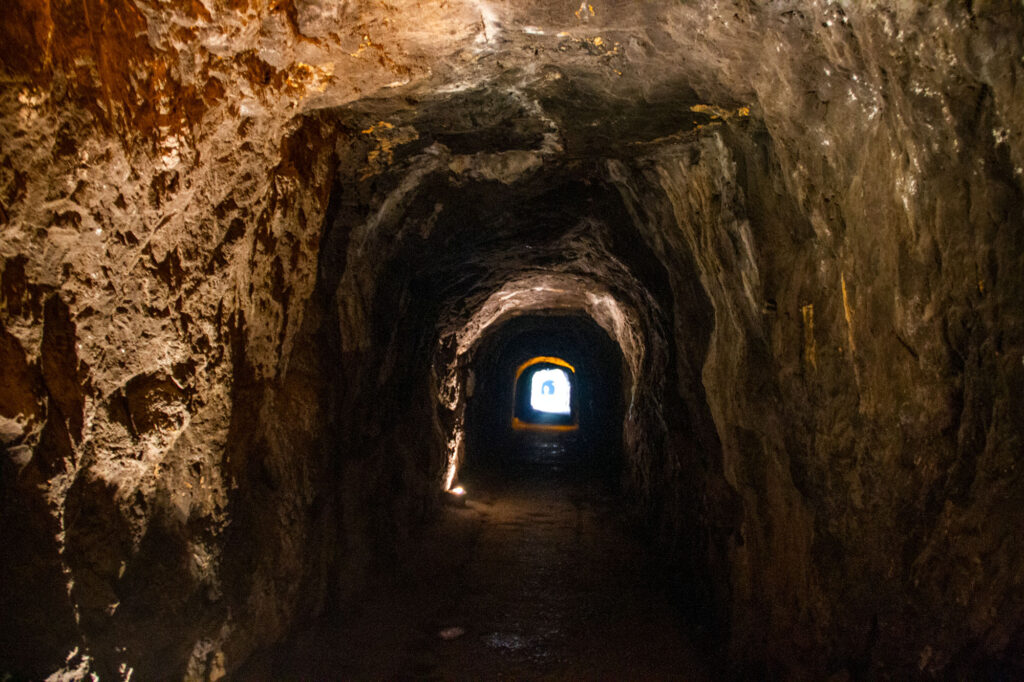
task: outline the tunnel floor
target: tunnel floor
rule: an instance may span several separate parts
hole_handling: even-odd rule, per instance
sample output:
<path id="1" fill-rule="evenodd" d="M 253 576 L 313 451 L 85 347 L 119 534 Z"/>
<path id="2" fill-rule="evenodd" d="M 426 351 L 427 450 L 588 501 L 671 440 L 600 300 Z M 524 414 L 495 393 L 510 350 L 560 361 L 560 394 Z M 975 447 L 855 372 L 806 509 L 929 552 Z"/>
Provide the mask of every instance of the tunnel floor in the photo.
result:
<path id="1" fill-rule="evenodd" d="M 339 619 L 323 618 L 284 645 L 252 662 L 237 679 L 433 679 L 456 680 L 509 679 L 638 679 L 710 680 L 711 667 L 694 646 L 658 577 L 658 559 L 648 553 L 624 526 L 620 504 L 600 477 L 580 476 L 574 465 L 574 436 L 525 434 L 520 438 L 521 461 L 515 471 L 483 469 L 461 479 L 469 493 L 465 507 L 445 506 L 439 521 L 431 525 Z"/>

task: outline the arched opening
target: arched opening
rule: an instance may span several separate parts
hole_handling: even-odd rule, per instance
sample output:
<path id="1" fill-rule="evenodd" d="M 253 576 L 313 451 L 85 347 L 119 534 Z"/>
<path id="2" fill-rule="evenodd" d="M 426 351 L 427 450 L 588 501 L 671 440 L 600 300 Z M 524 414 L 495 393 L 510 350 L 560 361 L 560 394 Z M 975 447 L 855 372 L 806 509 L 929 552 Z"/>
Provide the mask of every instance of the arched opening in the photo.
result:
<path id="1" fill-rule="evenodd" d="M 617 480 L 623 469 L 623 427 L 629 371 L 620 347 L 599 324 L 585 314 L 526 314 L 495 325 L 480 341 L 469 364 L 475 378 L 473 393 L 467 400 L 465 418 L 465 460 L 458 476 L 500 472 L 502 478 L 561 476 L 588 478 L 595 475 Z M 564 396 L 556 411 L 547 412 L 531 406 L 535 384 L 544 402 L 544 384 L 551 380 L 555 400 L 561 380 L 567 383 L 569 411 L 564 413 Z"/>
<path id="2" fill-rule="evenodd" d="M 578 429 L 578 416 L 574 399 L 575 367 L 560 358 L 549 356 L 537 356 L 520 365 L 516 371 L 514 383 L 514 412 L 512 418 L 512 427 L 517 430 L 560 431 L 570 431 Z"/>

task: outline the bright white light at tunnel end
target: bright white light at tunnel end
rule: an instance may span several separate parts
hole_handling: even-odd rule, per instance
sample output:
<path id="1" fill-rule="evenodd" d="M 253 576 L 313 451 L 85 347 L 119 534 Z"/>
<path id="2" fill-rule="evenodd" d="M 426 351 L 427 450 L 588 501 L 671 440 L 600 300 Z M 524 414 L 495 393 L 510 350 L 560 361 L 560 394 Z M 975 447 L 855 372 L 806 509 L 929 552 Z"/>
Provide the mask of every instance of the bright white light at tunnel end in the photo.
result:
<path id="1" fill-rule="evenodd" d="M 571 413 L 571 385 L 567 373 L 561 369 L 554 368 L 537 370 L 531 378 L 530 401 L 531 406 L 535 411 L 547 413 L 567 415 Z"/>

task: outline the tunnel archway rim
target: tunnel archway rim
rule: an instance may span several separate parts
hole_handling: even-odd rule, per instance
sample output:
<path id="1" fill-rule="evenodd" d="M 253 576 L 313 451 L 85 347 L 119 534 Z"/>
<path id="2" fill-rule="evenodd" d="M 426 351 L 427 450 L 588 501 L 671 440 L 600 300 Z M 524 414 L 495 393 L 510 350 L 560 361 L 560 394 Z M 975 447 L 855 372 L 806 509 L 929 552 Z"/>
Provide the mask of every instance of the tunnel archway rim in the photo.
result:
<path id="1" fill-rule="evenodd" d="M 571 423 L 563 423 L 565 424 L 533 422 L 521 419 L 518 414 L 519 393 L 522 375 L 529 369 L 537 365 L 552 365 L 569 370 L 567 375 L 574 390 L 576 368 L 560 357 L 540 355 L 532 358 L 523 363 L 517 368 L 513 382 L 513 412 L 511 422 L 512 429 L 516 431 L 568 432 L 579 430 L 579 415 L 574 403 L 571 403 Z"/>

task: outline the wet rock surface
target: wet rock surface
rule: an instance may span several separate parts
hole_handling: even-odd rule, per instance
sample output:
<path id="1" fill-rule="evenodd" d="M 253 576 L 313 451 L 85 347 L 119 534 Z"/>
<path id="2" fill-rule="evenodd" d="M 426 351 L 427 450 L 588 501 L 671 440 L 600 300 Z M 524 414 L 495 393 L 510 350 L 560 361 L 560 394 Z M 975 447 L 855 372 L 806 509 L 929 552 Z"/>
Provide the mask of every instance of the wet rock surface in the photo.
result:
<path id="1" fill-rule="evenodd" d="M 251 3 L 13 0 L 0 26 L 0 585 L 0 669 L 17 675 L 219 679 L 293 631 L 309 614 L 340 613 L 369 586 L 375 567 L 409 541 L 472 454 L 473 377 L 510 322 L 526 315 L 586 315 L 621 353 L 623 490 L 648 539 L 672 566 L 680 609 L 706 618 L 741 676 L 891 678 L 1024 675 L 1024 481 L 1020 466 L 1024 407 L 1024 6 L 1010 0 L 965 3 L 727 2 L 564 3 L 547 0 L 423 3 Z"/>

